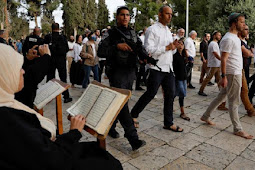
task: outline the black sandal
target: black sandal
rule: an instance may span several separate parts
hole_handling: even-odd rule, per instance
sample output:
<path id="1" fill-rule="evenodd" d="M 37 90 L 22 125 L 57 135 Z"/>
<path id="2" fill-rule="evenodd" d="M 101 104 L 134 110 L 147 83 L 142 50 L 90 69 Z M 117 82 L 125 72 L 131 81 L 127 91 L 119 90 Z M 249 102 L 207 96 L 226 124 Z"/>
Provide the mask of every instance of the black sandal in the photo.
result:
<path id="1" fill-rule="evenodd" d="M 188 116 L 187 117 L 185 113 L 181 113 L 180 116 L 181 118 L 185 120 L 190 121 L 190 118 Z"/>
<path id="2" fill-rule="evenodd" d="M 170 131 L 177 132 L 183 132 L 183 128 L 181 131 L 180 128 L 179 126 L 176 126 L 176 129 L 171 128 L 170 126 L 168 127 L 164 126 L 163 129 L 172 130 Z"/>

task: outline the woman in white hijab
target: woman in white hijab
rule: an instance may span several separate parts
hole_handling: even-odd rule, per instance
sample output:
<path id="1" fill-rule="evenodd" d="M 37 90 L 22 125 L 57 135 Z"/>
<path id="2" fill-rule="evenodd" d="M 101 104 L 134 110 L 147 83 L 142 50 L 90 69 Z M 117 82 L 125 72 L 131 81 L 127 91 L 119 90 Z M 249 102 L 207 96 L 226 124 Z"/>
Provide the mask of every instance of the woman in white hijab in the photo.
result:
<path id="1" fill-rule="evenodd" d="M 0 169 L 83 169 L 85 168 L 102 169 L 102 167 L 109 169 L 122 169 L 121 164 L 107 152 L 101 149 L 94 143 L 78 143 L 79 139 L 82 137 L 81 132 L 85 124 L 85 118 L 80 115 L 71 118 L 70 131 L 56 138 L 55 134 L 56 134 L 55 124 L 49 119 L 42 116 L 30 108 L 19 102 L 14 99 L 14 94 L 22 89 L 24 85 L 23 75 L 24 71 L 22 68 L 23 60 L 23 56 L 18 53 L 8 45 L 0 44 L 0 112 L 1 116 L 0 123 L 0 132 L 1 136 L 0 143 Z M 39 47 L 39 51 L 41 55 L 49 53 L 47 44 Z"/>

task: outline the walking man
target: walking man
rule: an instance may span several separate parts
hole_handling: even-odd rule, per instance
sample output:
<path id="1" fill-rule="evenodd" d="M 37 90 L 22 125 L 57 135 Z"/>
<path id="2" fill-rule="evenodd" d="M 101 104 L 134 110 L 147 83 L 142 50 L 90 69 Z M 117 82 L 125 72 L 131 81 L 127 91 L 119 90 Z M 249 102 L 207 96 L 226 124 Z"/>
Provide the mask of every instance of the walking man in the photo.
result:
<path id="1" fill-rule="evenodd" d="M 205 122 L 210 125 L 214 125 L 215 123 L 209 120 L 211 114 L 221 102 L 223 102 L 227 96 L 229 106 L 229 112 L 230 116 L 234 129 L 234 134 L 241 137 L 248 139 L 252 139 L 254 137 L 243 131 L 239 118 L 238 112 L 238 108 L 240 103 L 240 97 L 242 81 L 242 72 L 243 64 L 242 59 L 241 42 L 237 35 L 239 31 L 242 31 L 245 27 L 245 18 L 243 14 L 237 13 L 231 13 L 228 18 L 228 22 L 230 27 L 229 30 L 222 39 L 220 44 L 221 56 L 221 76 L 222 78 L 220 83 L 223 88 L 221 88 L 220 92 L 217 97 L 213 100 L 201 118 L 201 120 Z"/>
<path id="2" fill-rule="evenodd" d="M 159 22 L 157 22 L 153 25 L 148 28 L 145 35 L 145 47 L 148 53 L 150 53 L 153 58 L 158 59 L 158 67 L 151 67 L 150 73 L 147 84 L 147 91 L 140 97 L 138 101 L 133 108 L 131 112 L 134 122 L 137 127 L 138 124 L 137 119 L 139 114 L 154 97 L 157 93 L 159 86 L 161 85 L 163 89 L 164 93 L 164 127 L 162 128 L 182 133 L 183 129 L 173 124 L 173 104 L 175 93 L 175 80 L 173 72 L 173 64 L 172 66 L 173 58 L 173 50 L 175 50 L 178 42 L 173 40 L 172 34 L 167 26 L 171 21 L 173 13 L 172 9 L 169 6 L 165 5 L 160 8 L 158 16 L 159 18 Z"/>

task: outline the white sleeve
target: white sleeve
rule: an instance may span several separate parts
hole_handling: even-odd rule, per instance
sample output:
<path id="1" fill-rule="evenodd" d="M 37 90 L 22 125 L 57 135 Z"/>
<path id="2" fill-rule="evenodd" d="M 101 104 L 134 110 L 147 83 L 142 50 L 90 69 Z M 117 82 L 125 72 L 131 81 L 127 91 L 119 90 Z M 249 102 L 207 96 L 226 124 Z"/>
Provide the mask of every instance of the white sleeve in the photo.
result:
<path id="1" fill-rule="evenodd" d="M 79 56 L 79 47 L 75 44 L 73 48 L 74 54 L 74 61 L 76 62 L 82 58 Z"/>
<path id="2" fill-rule="evenodd" d="M 232 50 L 234 44 L 232 40 L 228 38 L 227 39 L 223 39 L 220 44 L 220 48 L 221 52 L 225 52 L 230 53 Z"/>
<path id="3" fill-rule="evenodd" d="M 148 53 L 152 55 L 155 59 L 156 58 L 161 55 L 161 54 L 165 52 L 165 48 L 167 47 L 164 46 L 158 46 L 160 45 L 156 43 L 160 41 L 158 36 L 153 32 L 151 30 L 147 30 L 145 34 L 145 47 Z"/>

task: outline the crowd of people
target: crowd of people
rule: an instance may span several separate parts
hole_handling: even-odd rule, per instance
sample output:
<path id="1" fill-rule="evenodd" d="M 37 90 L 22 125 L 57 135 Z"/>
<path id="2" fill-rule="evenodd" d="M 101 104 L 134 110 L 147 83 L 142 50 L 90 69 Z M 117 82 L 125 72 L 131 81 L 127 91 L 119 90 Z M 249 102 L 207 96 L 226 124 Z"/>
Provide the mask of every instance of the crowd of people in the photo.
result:
<path id="1" fill-rule="evenodd" d="M 182 28 L 178 29 L 176 34 L 172 33 L 168 26 L 172 19 L 173 12 L 170 6 L 164 5 L 159 9 L 158 21 L 149 27 L 144 29 L 137 34 L 129 25 L 130 19 L 130 10 L 125 6 L 117 8 L 116 17 L 116 27 L 93 31 L 86 29 L 83 35 L 70 35 L 69 40 L 61 33 L 58 23 L 52 23 L 52 32 L 43 38 L 40 37 L 40 30 L 37 26 L 31 35 L 26 38 L 22 44 L 22 51 L 16 42 L 17 50 L 4 40 L 4 31 L 0 30 L 0 71 L 0 112 L 5 113 L 1 120 L 2 132 L 6 137 L 1 141 L 2 161 L 1 166 L 7 168 L 32 168 L 39 167 L 43 169 L 52 169 L 57 165 L 52 161 L 57 159 L 63 169 L 80 169 L 84 166 L 91 167 L 95 169 L 107 168 L 112 169 L 122 169 L 120 162 L 107 152 L 101 149 L 94 143 L 78 143 L 86 120 L 81 114 L 71 118 L 70 131 L 57 137 L 54 122 L 33 111 L 33 102 L 35 98 L 38 84 L 47 76 L 47 82 L 55 77 L 55 72 L 57 68 L 61 82 L 67 82 L 67 76 L 70 76 L 70 82 L 73 88 L 80 84 L 85 90 L 90 82 L 91 70 L 94 79 L 100 82 L 103 75 L 108 79 L 111 87 L 133 90 L 133 84 L 136 79 L 135 90 L 145 90 L 132 109 L 129 111 L 128 103 L 125 104 L 111 128 L 108 135 L 114 138 L 118 138 L 119 134 L 115 129 L 117 121 L 119 121 L 133 150 L 137 150 L 147 143 L 139 138 L 137 131 L 139 124 L 138 118 L 144 109 L 156 95 L 161 85 L 164 101 L 163 115 L 164 114 L 163 128 L 180 134 L 184 129 L 173 122 L 173 105 L 175 97 L 179 96 L 180 117 L 187 121 L 191 120 L 184 110 L 185 106 L 184 99 L 188 95 L 187 88 L 195 89 L 192 83 L 192 71 L 196 54 L 196 46 L 194 41 L 197 37 L 197 32 L 193 29 L 187 38 L 183 37 L 186 31 Z M 255 91 L 255 75 L 250 77 L 249 68 L 255 51 L 254 45 L 248 46 L 249 28 L 245 23 L 245 16 L 239 13 L 231 13 L 228 18 L 229 29 L 223 38 L 220 31 L 214 31 L 212 35 L 206 32 L 200 45 L 200 55 L 202 63 L 199 82 L 201 86 L 197 95 L 208 96 L 204 91 L 207 85 L 214 85 L 211 80 L 214 76 L 219 89 L 219 94 L 212 101 L 202 116 L 200 120 L 211 126 L 216 124 L 209 118 L 216 108 L 220 110 L 228 110 L 233 126 L 235 135 L 248 139 L 253 139 L 251 135 L 244 131 L 239 119 L 238 108 L 241 99 L 249 116 L 255 116 L 255 111 L 252 102 Z M 63 94 L 65 103 L 73 101 L 67 89 Z M 22 158 L 22 152 L 28 152 L 30 157 Z M 146 85 L 146 90 L 140 87 Z M 18 153 L 13 158 L 13 152 Z M 27 158 L 31 163 L 27 165 Z M 228 108 L 225 106 L 228 99 Z M 18 134 L 18 137 L 12 134 Z"/>

